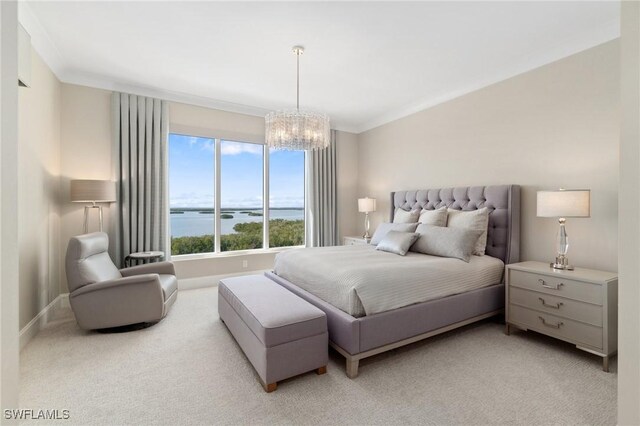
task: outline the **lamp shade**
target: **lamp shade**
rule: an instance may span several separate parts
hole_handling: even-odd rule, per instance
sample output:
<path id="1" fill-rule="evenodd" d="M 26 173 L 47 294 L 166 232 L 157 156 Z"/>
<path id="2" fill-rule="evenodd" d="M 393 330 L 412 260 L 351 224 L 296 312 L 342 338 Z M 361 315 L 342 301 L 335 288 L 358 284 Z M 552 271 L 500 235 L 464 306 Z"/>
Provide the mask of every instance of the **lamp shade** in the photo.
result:
<path id="1" fill-rule="evenodd" d="M 114 181 L 104 180 L 72 180 L 70 184 L 70 198 L 71 202 L 112 202 L 116 201 L 116 190 Z"/>
<path id="2" fill-rule="evenodd" d="M 537 191 L 537 217 L 555 217 L 559 218 L 576 217 L 590 217 L 590 190 L 558 190 L 554 191 Z"/>
<path id="3" fill-rule="evenodd" d="M 365 213 L 372 212 L 376 211 L 376 200 L 377 199 L 365 197 L 367 198 L 362 198 L 358 199 L 358 208 L 359 212 L 363 212 Z"/>

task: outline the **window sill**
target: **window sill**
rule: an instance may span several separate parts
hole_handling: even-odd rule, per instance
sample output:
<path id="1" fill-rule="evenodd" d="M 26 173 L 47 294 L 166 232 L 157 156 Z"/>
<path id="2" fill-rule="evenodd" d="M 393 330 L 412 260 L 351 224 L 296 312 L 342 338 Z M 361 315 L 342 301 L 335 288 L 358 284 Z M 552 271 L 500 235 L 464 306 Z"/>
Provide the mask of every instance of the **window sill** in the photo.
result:
<path id="1" fill-rule="evenodd" d="M 246 256 L 265 254 L 276 253 L 298 248 L 302 248 L 306 247 L 302 245 L 300 246 L 279 247 L 264 249 L 240 250 L 227 252 L 213 253 L 199 253 L 195 254 L 173 255 L 171 257 L 171 261 L 177 262 L 204 259 L 210 259 L 231 257 Z"/>

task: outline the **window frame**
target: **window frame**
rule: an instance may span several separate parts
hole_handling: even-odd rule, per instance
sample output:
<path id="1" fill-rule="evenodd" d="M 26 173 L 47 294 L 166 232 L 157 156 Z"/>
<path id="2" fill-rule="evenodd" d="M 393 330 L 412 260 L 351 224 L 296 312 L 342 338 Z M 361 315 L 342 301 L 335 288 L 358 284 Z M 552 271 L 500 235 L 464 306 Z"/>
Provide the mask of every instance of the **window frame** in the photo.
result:
<path id="1" fill-rule="evenodd" d="M 307 210 L 308 204 L 308 171 L 308 156 L 304 151 L 304 200 L 303 209 L 304 231 L 304 241 L 302 245 L 275 247 L 269 247 L 270 193 L 270 170 L 269 165 L 270 150 L 262 136 L 241 133 L 237 132 L 217 131 L 209 129 L 180 125 L 170 124 L 167 134 L 167 151 L 170 151 L 169 140 L 172 134 L 210 139 L 214 141 L 214 211 L 216 212 L 214 221 L 214 251 L 210 252 L 173 255 L 170 256 L 177 260 L 187 260 L 217 257 L 225 257 L 252 254 L 273 253 L 306 246 L 308 235 L 308 214 Z M 263 202 L 263 243 L 262 248 L 227 251 L 221 251 L 221 215 L 216 213 L 221 211 L 221 189 L 222 185 L 221 174 L 222 152 L 222 141 L 241 143 L 249 143 L 262 146 L 263 156 L 263 188 L 262 192 Z M 170 214 L 168 214 L 169 221 L 168 226 L 168 239 L 170 246 L 172 238 L 171 231 Z M 167 193 L 169 194 L 169 188 L 171 183 L 169 178 L 170 164 L 167 166 Z M 170 212 L 170 197 L 167 196 L 167 207 Z"/>

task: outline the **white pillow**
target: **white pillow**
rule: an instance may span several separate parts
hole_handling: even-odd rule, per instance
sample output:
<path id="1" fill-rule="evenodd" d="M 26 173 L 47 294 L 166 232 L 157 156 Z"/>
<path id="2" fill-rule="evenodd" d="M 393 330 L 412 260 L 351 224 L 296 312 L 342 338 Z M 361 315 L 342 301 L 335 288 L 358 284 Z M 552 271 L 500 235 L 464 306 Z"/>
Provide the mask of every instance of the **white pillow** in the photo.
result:
<path id="1" fill-rule="evenodd" d="M 462 228 L 482 231 L 482 232 L 476 243 L 473 254 L 480 256 L 485 254 L 487 241 L 488 219 L 489 212 L 486 207 L 481 209 L 470 211 L 463 211 L 452 209 L 448 209 L 447 227 L 458 228 Z"/>
<path id="2" fill-rule="evenodd" d="M 393 223 L 417 223 L 419 215 L 420 214 L 418 210 L 406 211 L 398 207 L 395 212 L 393 220 Z"/>
<path id="3" fill-rule="evenodd" d="M 419 217 L 418 222 L 422 224 L 435 226 L 446 227 L 447 223 L 447 207 L 442 207 L 435 210 L 422 210 Z"/>
<path id="4" fill-rule="evenodd" d="M 370 242 L 371 245 L 377 245 L 386 235 L 389 231 L 410 232 L 414 232 L 419 224 L 415 223 L 401 224 L 397 224 L 385 222 L 379 225 L 374 233 L 372 238 Z"/>

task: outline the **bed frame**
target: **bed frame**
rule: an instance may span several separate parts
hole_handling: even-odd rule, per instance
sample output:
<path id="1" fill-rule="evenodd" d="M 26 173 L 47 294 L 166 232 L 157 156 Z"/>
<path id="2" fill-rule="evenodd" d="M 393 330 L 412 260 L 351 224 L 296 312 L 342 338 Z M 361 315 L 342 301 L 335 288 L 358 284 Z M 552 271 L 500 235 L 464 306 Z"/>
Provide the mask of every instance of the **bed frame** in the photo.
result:
<path id="1" fill-rule="evenodd" d="M 333 306 L 272 272 L 266 272 L 266 276 L 324 311 L 327 316 L 330 345 L 346 358 L 346 375 L 351 378 L 356 378 L 360 360 L 502 313 L 504 309 L 504 283 L 499 283 L 483 288 L 439 299 L 411 305 L 382 313 L 356 318 Z M 520 187 L 516 185 L 482 186 L 392 192 L 390 207 L 392 221 L 397 208 L 406 210 L 421 209 L 433 210 L 445 206 L 454 209 L 469 211 L 488 207 L 490 212 L 486 254 L 501 259 L 505 264 L 516 263 L 519 259 L 520 211 Z"/>

